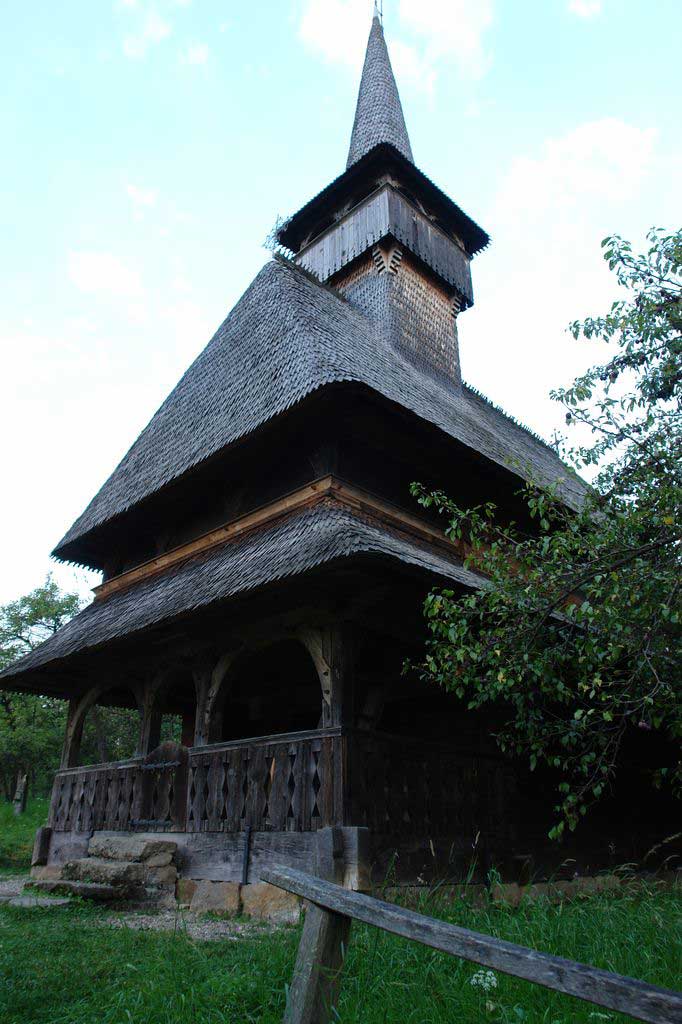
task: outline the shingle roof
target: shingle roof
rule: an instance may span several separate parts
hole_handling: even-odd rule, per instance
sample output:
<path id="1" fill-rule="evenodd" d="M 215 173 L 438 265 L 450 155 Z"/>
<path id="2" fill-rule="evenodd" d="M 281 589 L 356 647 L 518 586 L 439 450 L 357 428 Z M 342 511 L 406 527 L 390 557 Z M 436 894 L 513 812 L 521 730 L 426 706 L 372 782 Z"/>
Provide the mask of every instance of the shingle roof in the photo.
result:
<path id="1" fill-rule="evenodd" d="M 326 385 L 343 382 L 361 383 L 410 411 L 496 463 L 509 467 L 510 458 L 518 461 L 517 475 L 524 476 L 527 466 L 542 483 L 565 477 L 564 496 L 568 502 L 578 502 L 586 486 L 564 465 L 552 449 L 466 387 L 449 386 L 420 371 L 400 353 L 394 340 L 356 307 L 288 261 L 277 258 L 265 265 L 201 354 L 195 360 L 93 500 L 54 550 L 57 557 L 78 559 L 72 543 L 87 532 L 127 510 L 168 483 Z"/>
<path id="2" fill-rule="evenodd" d="M 390 143 L 383 142 L 373 148 L 326 186 L 299 210 L 280 224 L 276 232 L 279 243 L 291 252 L 298 252 L 305 240 L 326 213 L 343 208 L 350 201 L 357 201 L 358 192 L 364 194 L 368 181 L 374 189 L 378 178 L 388 174 L 394 175 L 406 189 L 419 196 L 426 207 L 462 239 L 468 252 L 474 256 L 490 243 L 490 236 L 422 171 Z"/>
<path id="3" fill-rule="evenodd" d="M 328 497 L 318 504 L 297 512 L 261 531 L 252 533 L 163 573 L 90 605 L 33 652 L 1 673 L 0 680 L 4 682 L 48 663 L 64 659 L 80 651 L 101 646 L 189 612 L 201 610 L 214 603 L 279 580 L 295 576 L 332 561 L 363 555 L 384 556 L 471 587 L 479 586 L 482 580 L 441 550 L 431 549 L 359 512 L 351 510 Z"/>
<path id="4" fill-rule="evenodd" d="M 348 168 L 377 145 L 384 143 L 390 143 L 409 160 L 414 161 L 401 103 L 380 20 L 375 13 L 370 32 L 358 98 L 347 163 Z"/>

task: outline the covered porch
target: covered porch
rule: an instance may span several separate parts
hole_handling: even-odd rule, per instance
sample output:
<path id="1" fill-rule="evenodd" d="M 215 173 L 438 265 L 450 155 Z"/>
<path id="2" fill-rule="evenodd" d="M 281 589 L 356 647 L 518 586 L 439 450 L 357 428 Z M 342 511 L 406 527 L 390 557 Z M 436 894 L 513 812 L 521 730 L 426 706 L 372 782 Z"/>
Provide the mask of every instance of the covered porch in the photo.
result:
<path id="1" fill-rule="evenodd" d="M 59 864 L 82 855 L 93 832 L 149 834 L 172 833 L 181 850 L 181 874 L 230 882 L 255 877 L 271 860 L 306 865 L 317 830 L 331 825 L 369 828 L 377 872 L 382 875 L 396 850 L 401 850 L 400 874 L 409 879 L 454 868 L 453 857 L 466 866 L 479 835 L 481 848 L 503 850 L 508 846 L 508 770 L 500 758 L 479 748 L 478 738 L 466 732 L 450 698 L 435 689 L 426 693 L 400 676 L 406 646 L 357 623 L 344 622 L 295 629 L 246 642 L 228 654 L 194 655 L 142 684 L 129 686 L 129 710 L 139 717 L 138 747 L 128 758 L 96 764 L 79 764 L 84 726 L 99 701 L 124 700 L 121 688 L 94 687 L 72 701 L 61 766 L 55 777 L 49 817 L 49 864 Z M 167 715 L 175 721 L 176 738 L 162 740 Z M 257 733 L 253 727 L 281 723 L 280 730 Z"/>

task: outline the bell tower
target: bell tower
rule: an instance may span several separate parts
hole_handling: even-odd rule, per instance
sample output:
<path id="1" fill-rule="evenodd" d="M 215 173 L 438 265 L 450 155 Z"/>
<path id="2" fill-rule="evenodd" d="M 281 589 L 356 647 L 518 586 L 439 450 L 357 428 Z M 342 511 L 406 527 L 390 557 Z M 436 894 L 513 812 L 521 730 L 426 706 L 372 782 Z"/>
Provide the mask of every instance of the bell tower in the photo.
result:
<path id="1" fill-rule="evenodd" d="M 367 47 L 345 172 L 279 229 L 278 241 L 293 253 L 296 262 L 358 306 L 389 339 L 397 354 L 426 373 L 458 387 L 461 383 L 457 334 L 457 316 L 473 304 L 470 264 L 473 256 L 487 245 L 490 238 L 416 167 L 380 18 L 375 10 Z"/>

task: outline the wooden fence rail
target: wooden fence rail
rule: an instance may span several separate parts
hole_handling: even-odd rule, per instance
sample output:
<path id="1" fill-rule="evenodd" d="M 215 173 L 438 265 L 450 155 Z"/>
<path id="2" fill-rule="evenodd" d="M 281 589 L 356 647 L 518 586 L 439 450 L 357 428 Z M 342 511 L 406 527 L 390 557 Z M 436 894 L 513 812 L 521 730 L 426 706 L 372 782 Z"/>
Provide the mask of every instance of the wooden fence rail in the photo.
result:
<path id="1" fill-rule="evenodd" d="M 682 993 L 660 988 L 641 981 L 531 949 L 447 923 L 348 889 L 335 883 L 343 877 L 343 838 L 335 828 L 318 831 L 318 877 L 290 868 L 275 868 L 263 873 L 262 879 L 310 902 L 288 999 L 284 1024 L 327 1024 L 334 1016 L 343 958 L 353 919 L 360 921 L 449 954 L 630 1016 L 650 1024 L 682 1024 Z"/>

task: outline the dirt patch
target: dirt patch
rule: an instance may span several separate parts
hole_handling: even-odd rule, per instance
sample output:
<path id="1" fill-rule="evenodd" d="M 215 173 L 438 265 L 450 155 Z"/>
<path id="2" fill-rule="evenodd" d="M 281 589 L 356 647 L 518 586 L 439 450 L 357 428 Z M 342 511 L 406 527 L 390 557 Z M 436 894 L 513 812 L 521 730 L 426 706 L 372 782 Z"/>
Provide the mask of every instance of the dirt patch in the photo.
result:
<path id="1" fill-rule="evenodd" d="M 0 898 L 8 899 L 20 895 L 24 887 L 30 879 L 26 874 L 19 876 L 0 876 Z"/>
<path id="2" fill-rule="evenodd" d="M 231 919 L 216 919 L 182 910 L 163 910 L 158 912 L 124 911 L 100 917 L 96 923 L 102 927 L 125 928 L 141 931 L 159 931 L 172 932 L 185 935 L 193 940 L 208 941 L 224 940 L 237 941 L 241 938 L 253 937 L 273 932 L 276 928 L 271 925 Z"/>

